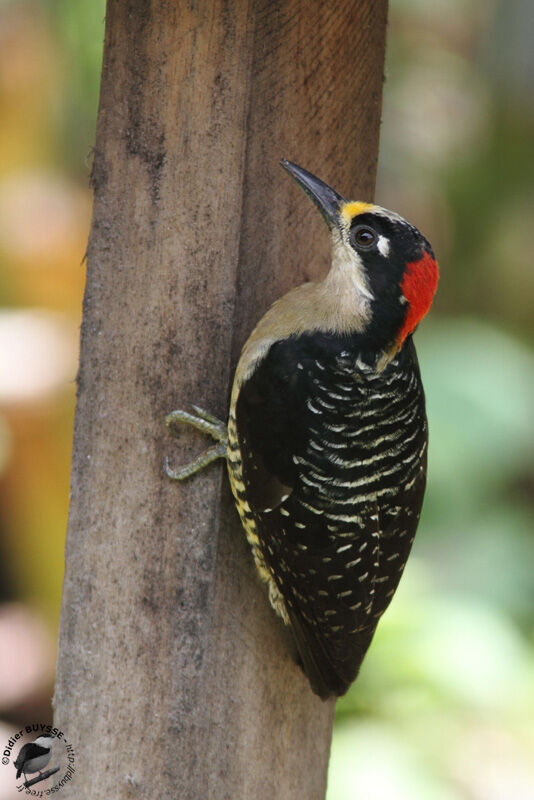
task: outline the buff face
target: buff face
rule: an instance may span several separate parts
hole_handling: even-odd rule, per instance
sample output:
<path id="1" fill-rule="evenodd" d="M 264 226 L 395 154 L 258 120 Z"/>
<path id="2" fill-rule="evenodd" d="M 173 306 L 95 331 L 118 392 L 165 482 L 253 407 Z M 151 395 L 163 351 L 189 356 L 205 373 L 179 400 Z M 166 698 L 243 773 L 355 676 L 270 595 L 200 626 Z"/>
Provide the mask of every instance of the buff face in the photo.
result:
<path id="1" fill-rule="evenodd" d="M 388 348 L 391 353 L 411 334 L 430 308 L 437 287 L 439 271 L 431 246 L 419 230 L 398 214 L 373 204 L 357 201 L 347 201 L 334 189 L 307 171 L 285 160 L 281 163 L 320 211 L 332 233 L 334 259 L 330 273 L 334 273 L 344 266 L 346 285 L 349 292 L 354 281 L 360 285 L 360 293 L 372 301 L 365 327 L 371 344 L 376 348 Z M 352 326 L 348 319 L 346 327 Z"/>

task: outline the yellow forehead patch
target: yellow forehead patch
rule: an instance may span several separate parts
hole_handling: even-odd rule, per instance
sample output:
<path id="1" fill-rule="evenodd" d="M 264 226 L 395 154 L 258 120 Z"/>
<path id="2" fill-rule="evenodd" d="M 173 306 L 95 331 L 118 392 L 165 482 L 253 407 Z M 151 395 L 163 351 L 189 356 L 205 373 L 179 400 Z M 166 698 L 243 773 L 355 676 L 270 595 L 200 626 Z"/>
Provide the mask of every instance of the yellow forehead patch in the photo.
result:
<path id="1" fill-rule="evenodd" d="M 353 219 L 357 216 L 370 211 L 376 207 L 372 204 L 355 201 L 346 203 L 341 207 L 340 212 L 341 217 L 347 226 L 349 226 Z"/>

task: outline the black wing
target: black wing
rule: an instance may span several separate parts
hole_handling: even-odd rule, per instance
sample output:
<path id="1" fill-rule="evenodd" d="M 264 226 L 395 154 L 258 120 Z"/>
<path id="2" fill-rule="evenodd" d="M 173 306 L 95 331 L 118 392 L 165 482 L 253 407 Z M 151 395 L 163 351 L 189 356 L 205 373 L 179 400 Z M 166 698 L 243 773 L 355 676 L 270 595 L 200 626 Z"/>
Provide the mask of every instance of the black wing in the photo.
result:
<path id="1" fill-rule="evenodd" d="M 17 770 L 16 778 L 19 778 L 23 770 L 25 764 L 32 759 L 43 755 L 49 752 L 49 748 L 45 748 L 34 743 L 26 743 L 21 749 L 14 763 L 14 766 Z"/>
<path id="2" fill-rule="evenodd" d="M 326 484 L 322 492 L 306 458 L 309 448 L 310 432 L 317 429 L 318 421 L 309 403 L 315 392 L 314 376 L 317 372 L 315 353 L 307 354 L 296 339 L 275 343 L 258 368 L 243 386 L 236 407 L 236 421 L 242 459 L 243 478 L 249 503 L 256 520 L 261 549 L 285 603 L 304 668 L 316 693 L 323 697 L 343 694 L 354 680 L 371 641 L 379 617 L 389 602 L 400 577 L 418 521 L 420 504 L 417 496 L 424 491 L 424 476 L 416 481 L 405 497 L 379 502 L 375 499 L 353 507 L 340 505 L 334 486 Z M 395 566 L 389 560 L 395 547 L 399 550 L 395 529 L 403 528 L 404 539 Z M 408 517 L 400 519 L 398 512 L 388 521 L 387 508 L 405 507 L 406 503 L 411 506 Z M 323 454 L 322 475 L 337 477 L 328 456 Z M 321 456 L 319 452 L 314 464 L 321 472 Z"/>

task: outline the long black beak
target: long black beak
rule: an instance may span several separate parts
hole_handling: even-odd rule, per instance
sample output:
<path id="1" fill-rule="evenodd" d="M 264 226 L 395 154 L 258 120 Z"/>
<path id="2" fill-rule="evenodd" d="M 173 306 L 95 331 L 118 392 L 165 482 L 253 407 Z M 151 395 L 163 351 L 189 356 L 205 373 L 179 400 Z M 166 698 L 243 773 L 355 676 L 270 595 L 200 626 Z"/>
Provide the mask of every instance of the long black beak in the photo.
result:
<path id="1" fill-rule="evenodd" d="M 299 166 L 283 158 L 280 163 L 283 168 L 290 173 L 297 183 L 310 198 L 320 211 L 330 229 L 339 226 L 339 211 L 341 206 L 345 201 L 335 190 L 306 170 Z"/>

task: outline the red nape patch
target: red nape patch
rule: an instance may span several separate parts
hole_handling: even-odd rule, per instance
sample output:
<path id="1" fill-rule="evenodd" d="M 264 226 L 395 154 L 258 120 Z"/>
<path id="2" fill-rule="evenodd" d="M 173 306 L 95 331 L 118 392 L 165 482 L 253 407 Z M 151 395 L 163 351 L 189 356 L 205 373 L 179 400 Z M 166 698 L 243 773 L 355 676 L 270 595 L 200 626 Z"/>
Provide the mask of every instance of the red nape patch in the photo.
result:
<path id="1" fill-rule="evenodd" d="M 398 341 L 400 345 L 408 335 L 412 333 L 415 328 L 428 311 L 431 305 L 437 286 L 439 274 L 438 264 L 429 252 L 425 252 L 422 258 L 416 261 L 407 263 L 401 286 L 402 292 L 408 301 L 407 314 L 402 328 L 399 334 Z"/>

